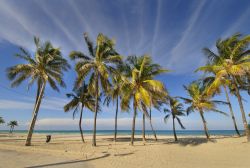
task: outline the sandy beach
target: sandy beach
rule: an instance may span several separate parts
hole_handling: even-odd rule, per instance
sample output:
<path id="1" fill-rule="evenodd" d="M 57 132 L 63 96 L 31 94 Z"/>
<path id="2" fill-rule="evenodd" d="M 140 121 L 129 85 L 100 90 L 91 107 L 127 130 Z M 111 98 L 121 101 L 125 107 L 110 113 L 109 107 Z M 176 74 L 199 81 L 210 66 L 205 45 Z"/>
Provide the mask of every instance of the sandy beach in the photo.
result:
<path id="1" fill-rule="evenodd" d="M 84 136 L 87 142 L 83 144 L 80 139 L 79 135 L 75 134 L 61 135 L 63 134 L 53 135 L 50 143 L 46 144 L 45 141 L 45 134 L 34 134 L 33 141 L 33 145 L 29 147 L 24 146 L 25 138 L 25 134 L 18 133 L 13 135 L 5 134 L 0 134 L 0 160 L 1 166 L 5 168 L 22 167 L 32 168 L 41 167 L 85 167 L 96 168 L 118 167 L 141 168 L 150 167 L 195 168 L 245 168 L 249 167 L 250 144 L 246 143 L 246 137 L 226 137 L 220 136 L 212 137 L 211 141 L 207 141 L 204 136 L 180 136 L 178 144 L 174 142 L 172 136 L 158 136 L 159 140 L 156 142 L 148 136 L 148 141 L 144 144 L 141 140 L 141 136 L 136 136 L 136 141 L 134 146 L 129 146 L 130 136 L 119 136 L 118 142 L 112 142 L 112 136 L 104 136 L 99 135 L 97 139 L 97 147 L 91 147 L 91 135 Z"/>

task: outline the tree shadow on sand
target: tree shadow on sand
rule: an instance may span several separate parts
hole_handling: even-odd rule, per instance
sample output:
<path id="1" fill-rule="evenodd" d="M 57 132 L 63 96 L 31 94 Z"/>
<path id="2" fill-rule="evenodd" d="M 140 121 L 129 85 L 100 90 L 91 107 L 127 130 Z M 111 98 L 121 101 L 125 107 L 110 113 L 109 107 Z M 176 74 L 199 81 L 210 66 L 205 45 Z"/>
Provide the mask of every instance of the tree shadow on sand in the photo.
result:
<path id="1" fill-rule="evenodd" d="M 94 160 L 105 158 L 109 156 L 110 156 L 110 154 L 106 154 L 104 155 L 99 157 L 88 159 L 82 160 L 78 160 L 68 161 L 55 163 L 40 165 L 25 167 L 28 168 L 36 168 L 49 167 L 63 165 L 68 165 L 69 168 L 71 166 L 67 164 L 83 163 Z M 84 165 L 84 167 L 87 167 L 87 165 Z"/>
<path id="2" fill-rule="evenodd" d="M 118 138 L 117 137 L 116 142 L 130 142 L 131 140 L 131 138 L 129 137 L 120 137 L 122 138 Z M 103 140 L 110 141 L 114 141 L 114 138 L 102 138 Z M 134 142 L 141 141 L 142 141 L 142 138 L 134 138 Z"/>
<path id="3" fill-rule="evenodd" d="M 212 138 L 208 140 L 209 139 L 197 137 L 195 138 L 179 138 L 177 142 L 175 141 L 173 140 L 175 139 L 169 139 L 165 140 L 164 144 L 178 144 L 182 146 L 188 146 L 188 145 L 192 146 L 196 146 L 206 143 L 210 142 L 215 143 L 218 141 L 216 139 L 212 139 Z"/>

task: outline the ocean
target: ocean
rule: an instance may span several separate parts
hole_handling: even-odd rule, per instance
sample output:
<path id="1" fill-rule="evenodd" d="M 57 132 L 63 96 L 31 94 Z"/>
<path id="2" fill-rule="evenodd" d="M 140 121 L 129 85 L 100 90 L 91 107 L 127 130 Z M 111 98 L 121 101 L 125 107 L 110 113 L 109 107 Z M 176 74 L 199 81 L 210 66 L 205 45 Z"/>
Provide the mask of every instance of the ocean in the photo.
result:
<path id="1" fill-rule="evenodd" d="M 79 133 L 79 130 L 35 130 L 34 133 L 41 134 L 75 134 Z M 200 135 L 204 135 L 204 131 L 202 130 L 177 130 L 177 135 L 189 135 L 193 136 Z M 209 130 L 210 135 L 223 135 L 227 136 L 234 135 L 236 134 L 235 130 Z M 97 130 L 97 135 L 113 135 L 114 131 L 115 130 Z M 173 135 L 173 131 L 171 130 L 156 130 L 157 135 Z M 131 134 L 131 130 L 118 130 L 118 135 L 129 135 Z M 27 133 L 27 130 L 14 130 L 14 133 Z M 92 134 L 92 130 L 84 130 L 83 133 L 86 134 Z M 142 130 L 136 130 L 135 133 L 137 135 L 141 135 Z M 152 131 L 146 130 L 146 135 L 152 135 Z M 0 133 L 4 133 L 8 132 L 8 130 L 0 130 Z M 245 131 L 240 130 L 241 134 Z"/>

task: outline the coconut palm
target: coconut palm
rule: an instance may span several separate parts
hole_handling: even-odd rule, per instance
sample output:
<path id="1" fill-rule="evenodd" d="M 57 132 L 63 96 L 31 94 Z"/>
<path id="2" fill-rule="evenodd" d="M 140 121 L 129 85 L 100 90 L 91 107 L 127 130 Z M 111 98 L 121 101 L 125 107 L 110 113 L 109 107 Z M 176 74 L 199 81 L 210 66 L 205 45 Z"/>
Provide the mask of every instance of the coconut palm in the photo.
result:
<path id="1" fill-rule="evenodd" d="M 83 109 L 86 108 L 92 111 L 94 111 L 95 107 L 95 100 L 93 96 L 89 93 L 87 89 L 88 85 L 87 84 L 83 84 L 81 87 L 73 91 L 75 92 L 66 94 L 68 98 L 72 98 L 69 103 L 67 103 L 64 107 L 64 111 L 66 112 L 70 112 L 68 111 L 74 110 L 73 113 L 73 120 L 75 117 L 76 113 L 80 111 L 79 124 L 79 128 L 81 136 L 82 142 L 84 142 L 84 138 L 82 128 L 82 123 Z"/>
<path id="2" fill-rule="evenodd" d="M 15 126 L 18 126 L 18 122 L 14 120 L 15 121 L 11 121 L 6 125 L 10 126 L 10 133 L 12 133 L 14 129 Z"/>
<path id="3" fill-rule="evenodd" d="M 9 78 L 12 82 L 11 86 L 14 87 L 19 86 L 24 80 L 29 80 L 28 89 L 32 84 L 37 83 L 37 92 L 35 104 L 33 111 L 33 114 L 29 129 L 28 134 L 25 145 L 27 146 L 31 145 L 31 141 L 32 135 L 36 121 L 41 102 L 45 91 L 46 84 L 48 83 L 54 90 L 59 91 L 58 84 L 63 87 L 65 87 L 65 84 L 62 79 L 63 75 L 63 71 L 67 71 L 70 67 L 66 60 L 62 56 L 59 48 L 54 48 L 52 44 L 48 41 L 44 43 L 40 42 L 39 38 L 35 37 L 34 39 L 36 50 L 33 57 L 29 52 L 20 47 L 21 53 L 16 55 L 17 57 L 22 59 L 27 62 L 13 66 L 7 69 L 7 73 Z"/>
<path id="4" fill-rule="evenodd" d="M 219 40 L 216 45 L 218 49 L 218 54 L 211 52 L 209 57 L 210 61 L 208 65 L 200 67 L 198 70 L 206 72 L 214 73 L 216 74 L 216 78 L 219 80 L 223 78 L 229 80 L 232 84 L 232 86 L 234 90 L 234 92 L 237 97 L 242 117 L 243 123 L 247 137 L 248 142 L 250 142 L 250 131 L 249 131 L 247 122 L 245 114 L 244 107 L 242 102 L 242 98 L 239 91 L 240 85 L 239 78 L 246 76 L 250 71 L 250 59 L 249 50 L 247 50 L 248 47 L 250 43 L 250 35 L 248 36 L 243 37 L 239 34 L 236 34 L 224 40 Z"/>
<path id="5" fill-rule="evenodd" d="M 168 102 L 170 107 L 169 109 L 165 108 L 164 107 L 164 111 L 167 115 L 164 117 L 164 121 L 166 124 L 168 120 L 172 115 L 173 126 L 173 130 L 175 141 L 179 140 L 177 138 L 175 126 L 175 119 L 177 120 L 179 124 L 182 129 L 186 129 L 185 128 L 182 123 L 179 117 L 180 116 L 185 116 L 185 111 L 183 107 L 183 104 L 178 101 L 177 99 L 170 97 L 169 98 L 169 102 Z"/>
<path id="6" fill-rule="evenodd" d="M 137 110 L 141 110 L 145 116 L 149 118 L 149 115 L 147 109 L 150 105 L 150 99 L 157 100 L 163 100 L 167 94 L 164 87 L 163 83 L 157 80 L 153 79 L 156 75 L 167 71 L 162 69 L 159 65 L 153 64 L 151 58 L 146 55 L 139 57 L 134 56 L 130 56 L 127 60 L 129 64 L 128 72 L 127 76 L 131 78 L 124 81 L 122 87 L 122 97 L 121 106 L 123 110 L 128 110 L 129 105 L 132 100 L 133 102 L 133 109 L 134 113 L 133 114 L 132 127 L 131 142 L 132 146 L 134 142 L 135 126 L 135 122 L 137 113 Z M 155 135 L 153 128 L 150 120 L 150 124 L 153 131 Z"/>
<path id="7" fill-rule="evenodd" d="M 112 85 L 113 84 L 112 88 L 108 94 L 107 92 L 107 95 L 104 101 L 104 105 L 105 103 L 108 107 L 112 99 L 114 104 L 114 100 L 116 105 L 115 116 L 115 122 L 114 137 L 114 141 L 118 140 L 117 139 L 117 123 L 119 107 L 119 101 L 121 98 L 120 99 L 121 93 L 121 87 L 123 80 L 122 81 L 122 76 L 120 75 L 115 75 L 111 78 L 113 79 Z"/>
<path id="8" fill-rule="evenodd" d="M 214 96 L 215 93 L 220 94 L 221 92 L 220 87 L 221 85 L 224 90 L 224 92 L 226 97 L 226 101 L 228 105 L 230 112 L 230 113 L 233 123 L 235 130 L 238 136 L 240 136 L 240 132 L 239 132 L 235 118 L 235 117 L 232 106 L 229 96 L 228 89 L 227 90 L 228 86 L 230 89 L 232 85 L 231 86 L 230 80 L 224 79 L 226 78 L 221 78 L 219 79 L 215 77 L 215 73 L 213 76 L 209 76 L 205 77 L 202 81 L 204 86 L 205 84 L 207 88 L 206 90 L 206 94 L 209 95 Z"/>
<path id="9" fill-rule="evenodd" d="M 188 116 L 191 112 L 198 111 L 201 117 L 203 123 L 205 135 L 206 135 L 207 139 L 209 139 L 209 135 L 207 125 L 207 123 L 204 116 L 204 112 L 212 111 L 215 112 L 225 115 L 227 115 L 226 113 L 216 109 L 216 105 L 219 104 L 226 104 L 225 102 L 221 101 L 214 100 L 210 100 L 210 96 L 206 95 L 205 87 L 201 86 L 196 82 L 194 82 L 189 85 L 190 86 L 184 86 L 184 87 L 187 92 L 189 96 L 188 98 L 180 97 L 179 98 L 183 100 L 184 100 L 185 103 L 189 105 L 189 106 L 186 111 Z"/>
<path id="10" fill-rule="evenodd" d="M 89 51 L 89 55 L 78 51 L 72 51 L 70 54 L 70 58 L 73 60 L 77 60 L 75 67 L 77 74 L 77 78 L 76 82 L 75 87 L 79 87 L 88 75 L 90 76 L 89 82 L 88 89 L 91 94 L 95 96 L 95 108 L 94 121 L 93 134 L 92 145 L 96 147 L 96 123 L 98 108 L 98 102 L 101 91 L 106 92 L 110 90 L 111 85 L 109 79 L 114 72 L 115 74 L 115 65 L 121 62 L 122 60 L 121 56 L 114 50 L 114 41 L 110 39 L 102 34 L 98 34 L 95 47 L 88 37 L 87 33 L 84 33 L 84 38 L 87 45 Z"/>
<path id="11" fill-rule="evenodd" d="M 5 122 L 3 118 L 1 116 L 0 118 L 0 124 L 4 124 Z"/>
<path id="12" fill-rule="evenodd" d="M 146 55 L 143 56 L 138 58 L 136 56 L 132 56 L 128 57 L 127 62 L 127 66 L 125 66 L 124 71 L 128 74 L 124 76 L 132 78 L 132 70 L 135 68 L 140 69 L 142 63 L 143 57 L 148 57 L 149 59 L 147 62 L 147 68 L 146 73 L 148 73 L 148 77 L 152 79 L 156 76 L 162 73 L 169 72 L 169 70 L 164 69 L 158 64 L 153 63 L 150 56 Z M 153 128 L 152 121 L 152 108 L 154 108 L 159 111 L 160 109 L 160 107 L 165 100 L 165 97 L 158 98 L 163 95 L 158 96 L 160 95 L 156 93 L 155 92 L 153 96 L 150 92 L 150 104 L 147 110 L 149 110 L 149 118 L 150 126 L 154 136 L 154 138 L 157 142 L 157 138 L 156 133 Z M 144 112 L 142 115 L 142 137 L 143 141 L 146 141 L 145 134 L 145 121 L 146 115 Z M 167 90 L 165 89 L 164 88 L 165 92 L 164 94 L 167 94 Z"/>

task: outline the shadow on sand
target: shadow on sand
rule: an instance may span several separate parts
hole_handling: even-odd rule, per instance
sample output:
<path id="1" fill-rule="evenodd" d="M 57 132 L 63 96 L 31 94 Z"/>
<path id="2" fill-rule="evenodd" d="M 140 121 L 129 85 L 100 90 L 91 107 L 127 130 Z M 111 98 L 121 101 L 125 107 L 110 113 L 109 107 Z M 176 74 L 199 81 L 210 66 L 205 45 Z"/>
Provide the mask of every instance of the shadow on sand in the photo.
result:
<path id="1" fill-rule="evenodd" d="M 28 168 L 37 168 L 48 167 L 55 166 L 64 165 L 68 165 L 69 168 L 71 166 L 67 164 L 82 163 L 83 163 L 94 160 L 105 158 L 109 156 L 110 156 L 110 154 L 106 154 L 100 157 L 93 158 L 84 160 L 80 160 L 68 161 L 55 163 L 40 165 L 25 167 Z M 87 167 L 87 165 L 84 165 L 84 167 Z"/>
<path id="2" fill-rule="evenodd" d="M 131 140 L 131 138 L 129 137 L 124 137 L 120 138 L 118 138 L 117 137 L 116 142 L 130 142 Z M 102 138 L 103 140 L 110 141 L 114 141 L 114 138 Z M 142 138 L 134 138 L 134 142 L 141 141 L 142 141 Z M 154 141 L 154 139 L 149 138 L 145 138 L 149 141 Z"/>
<path id="3" fill-rule="evenodd" d="M 148 145 L 157 145 L 157 143 L 154 144 L 154 142 L 157 142 L 165 144 L 178 144 L 182 146 L 186 146 L 188 145 L 195 146 L 210 142 L 215 143 L 218 141 L 215 139 L 220 139 L 218 138 L 210 138 L 208 141 L 206 138 L 200 137 L 194 137 L 190 138 L 187 137 L 183 138 L 178 138 L 178 140 L 176 143 L 173 138 L 165 139 L 159 139 L 156 141 L 153 139 L 147 139 L 146 145 L 148 142 Z M 128 137 L 124 138 L 117 138 L 117 141 L 115 142 L 130 142 L 130 138 L 126 138 Z M 106 138 L 103 140 L 109 141 L 113 141 L 113 138 Z M 142 139 L 140 138 L 135 138 L 134 141 L 142 141 Z"/>
<path id="4" fill-rule="evenodd" d="M 188 145 L 192 146 L 196 146 L 206 143 L 210 142 L 215 143 L 218 141 L 216 139 L 212 139 L 212 138 L 208 140 L 209 139 L 197 137 L 195 138 L 179 138 L 177 142 L 175 141 L 173 140 L 175 139 L 169 139 L 165 140 L 164 144 L 178 144 L 182 146 L 186 146 Z"/>
<path id="5" fill-rule="evenodd" d="M 113 156 L 122 156 L 120 157 L 125 156 L 126 156 L 134 154 L 135 153 L 132 152 L 128 153 L 116 154 Z"/>

